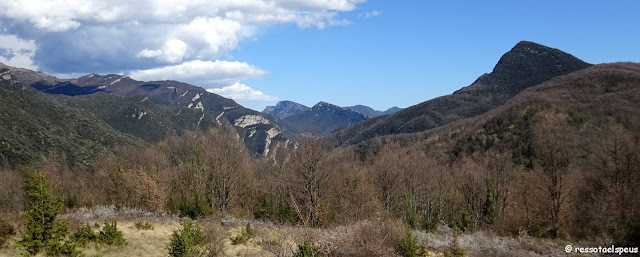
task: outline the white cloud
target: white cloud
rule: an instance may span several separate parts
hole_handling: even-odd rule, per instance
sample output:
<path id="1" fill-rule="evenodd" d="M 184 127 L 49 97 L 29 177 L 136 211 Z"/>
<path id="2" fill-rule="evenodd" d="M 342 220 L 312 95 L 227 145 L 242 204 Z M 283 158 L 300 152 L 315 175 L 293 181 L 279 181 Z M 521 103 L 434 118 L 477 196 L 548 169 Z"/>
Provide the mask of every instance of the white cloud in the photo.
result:
<path id="1" fill-rule="evenodd" d="M 373 17 L 378 16 L 384 12 L 382 11 L 374 10 L 370 12 L 364 13 L 359 14 L 359 17 L 362 18 L 369 18 Z"/>
<path id="2" fill-rule="evenodd" d="M 230 98 L 236 101 L 243 102 L 254 102 L 271 101 L 275 101 L 279 98 L 267 95 L 260 91 L 254 89 L 242 83 L 237 82 L 231 85 L 221 88 L 217 88 L 207 89 L 209 92 L 221 95 L 225 97 Z"/>
<path id="3" fill-rule="evenodd" d="M 6 35 L 0 34 L 0 48 L 5 56 L 0 56 L 0 62 L 5 64 L 11 66 L 36 70 L 37 66 L 34 64 L 32 59 L 34 55 L 36 50 L 36 46 L 34 40 L 24 40 L 14 35 Z"/>
<path id="4" fill-rule="evenodd" d="M 143 49 L 137 56 L 140 57 L 154 58 L 157 60 L 170 63 L 176 63 L 181 62 L 184 58 L 186 54 L 187 48 L 187 44 L 181 40 L 173 38 L 167 41 L 164 45 L 162 49 L 156 50 Z"/>
<path id="5" fill-rule="evenodd" d="M 103 1 L 99 0 L 3 0 L 0 4 L 0 16 L 28 22 L 43 30 L 50 31 L 62 31 L 71 30 L 96 23 L 111 23 L 115 24 L 134 20 L 147 25 L 162 23 L 183 24 L 188 23 L 198 17 L 224 17 L 240 22 L 244 25 L 254 25 L 268 23 L 296 22 L 300 19 L 306 19 L 309 15 L 329 11 L 345 12 L 354 10 L 360 4 L 367 0 L 220 0 L 140 0 L 136 1 L 120 0 Z"/>
<path id="6" fill-rule="evenodd" d="M 152 80 L 176 80 L 191 83 L 203 87 L 222 87 L 237 82 L 260 77 L 267 73 L 267 72 L 257 67 L 248 64 L 244 62 L 230 61 L 205 61 L 196 60 L 185 62 L 181 64 L 145 70 L 135 70 L 128 75 L 135 79 L 147 81 Z"/>
<path id="7" fill-rule="evenodd" d="M 367 0 L 119 0 L 1 0 L 0 5 L 0 20 L 4 29 L 25 39 L 36 38 L 36 41 L 25 41 L 39 47 L 41 52 L 33 48 L 28 55 L 14 55 L 15 61 L 25 67 L 36 68 L 35 64 L 45 71 L 53 73 L 96 72 L 125 72 L 145 78 L 182 80 L 203 85 L 226 86 L 236 82 L 261 76 L 265 72 L 248 64 L 237 62 L 212 61 L 228 55 L 240 45 L 243 40 L 254 39 L 261 29 L 276 24 L 292 23 L 301 28 L 322 28 L 350 24 L 349 20 L 339 17 L 340 13 L 352 11 Z M 241 71 L 228 71 L 228 67 L 240 67 Z"/>

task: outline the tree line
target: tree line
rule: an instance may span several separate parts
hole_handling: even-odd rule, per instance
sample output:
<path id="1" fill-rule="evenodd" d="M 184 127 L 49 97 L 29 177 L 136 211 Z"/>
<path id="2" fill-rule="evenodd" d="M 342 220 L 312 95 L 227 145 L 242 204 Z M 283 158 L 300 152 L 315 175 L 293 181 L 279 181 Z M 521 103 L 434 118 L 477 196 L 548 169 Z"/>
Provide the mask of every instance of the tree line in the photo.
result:
<path id="1" fill-rule="evenodd" d="M 233 128 L 225 127 L 202 132 L 189 132 L 146 147 L 133 146 L 116 148 L 105 152 L 92 164 L 69 165 L 63 155 L 53 153 L 31 166 L 45 173 L 54 193 L 60 196 L 66 208 L 112 204 L 118 206 L 137 207 L 156 212 L 168 212 L 196 219 L 213 214 L 247 217 L 283 224 L 293 224 L 311 227 L 332 226 L 382 218 L 398 219 L 417 229 L 431 230 L 441 225 L 453 227 L 463 232 L 485 229 L 512 235 L 526 234 L 543 237 L 581 238 L 608 237 L 627 244 L 637 244 L 640 225 L 640 134 L 614 123 L 605 127 L 590 127 L 574 121 L 568 114 L 548 110 L 525 114 L 521 118 L 529 125 L 506 126 L 501 135 L 480 134 L 462 143 L 451 144 L 446 138 L 427 143 L 423 141 L 409 143 L 382 141 L 369 146 L 327 150 L 321 139 L 311 136 L 301 136 L 293 147 L 282 144 L 275 147 L 269 157 L 251 158 Z M 13 215 L 26 209 L 26 197 L 22 185 L 26 167 L 5 167 L 0 172 L 0 212 Z"/>

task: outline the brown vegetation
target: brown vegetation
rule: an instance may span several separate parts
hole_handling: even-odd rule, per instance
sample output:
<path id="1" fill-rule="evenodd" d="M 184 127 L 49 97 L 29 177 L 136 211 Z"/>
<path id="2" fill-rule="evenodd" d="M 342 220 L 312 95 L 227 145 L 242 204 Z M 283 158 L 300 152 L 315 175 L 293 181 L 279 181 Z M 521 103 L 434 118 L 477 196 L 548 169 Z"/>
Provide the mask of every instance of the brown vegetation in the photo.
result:
<path id="1" fill-rule="evenodd" d="M 120 147 L 103 153 L 99 162 L 89 166 L 69 166 L 64 157 L 53 153 L 36 165 L 47 174 L 55 193 L 63 197 L 67 209 L 81 206 L 114 205 L 118 208 L 133 207 L 160 213 L 164 212 L 196 218 L 213 214 L 252 218 L 277 224 L 292 224 L 307 227 L 331 227 L 356 224 L 363 221 L 398 220 L 403 222 L 370 226 L 365 223 L 348 232 L 348 236 L 325 246 L 325 253 L 354 256 L 385 255 L 391 251 L 407 225 L 419 230 L 433 231 L 446 224 L 454 235 L 490 230 L 500 235 L 525 235 L 576 240 L 597 238 L 610 243 L 631 244 L 632 225 L 640 218 L 640 115 L 640 64 L 611 64 L 597 66 L 552 80 L 522 93 L 501 107 L 484 115 L 419 134 L 380 138 L 352 148 L 327 151 L 317 138 L 301 138 L 295 147 L 277 146 L 269 157 L 251 159 L 233 129 L 222 128 L 202 133 L 191 132 L 145 147 Z M 25 208 L 21 184 L 23 169 L 3 168 L 0 173 L 0 213 L 14 215 Z M 220 238 L 210 238 L 207 248 L 216 249 L 222 248 Z"/>

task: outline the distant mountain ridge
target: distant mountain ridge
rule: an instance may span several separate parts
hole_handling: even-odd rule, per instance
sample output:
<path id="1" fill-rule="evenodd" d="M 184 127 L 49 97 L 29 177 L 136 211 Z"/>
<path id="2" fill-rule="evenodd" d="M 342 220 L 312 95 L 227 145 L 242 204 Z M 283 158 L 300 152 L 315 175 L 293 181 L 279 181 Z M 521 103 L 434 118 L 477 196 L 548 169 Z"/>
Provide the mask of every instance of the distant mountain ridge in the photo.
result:
<path id="1" fill-rule="evenodd" d="M 325 135 L 336 129 L 349 126 L 372 117 L 393 113 L 401 109 L 397 107 L 393 107 L 383 112 L 375 110 L 367 106 L 361 105 L 342 107 L 322 101 L 310 108 L 304 105 L 291 101 L 280 101 L 274 106 L 267 106 L 262 112 L 263 114 L 276 116 L 284 121 L 280 123 L 288 132 L 295 135 L 304 132 L 314 132 L 320 135 Z"/>
<path id="2" fill-rule="evenodd" d="M 274 106 L 266 106 L 262 113 L 276 116 L 284 120 L 288 116 L 303 112 L 311 108 L 299 103 L 291 101 L 280 101 Z M 384 111 L 379 111 L 367 106 L 363 105 L 353 105 L 355 106 L 340 107 L 342 108 L 351 110 L 357 112 L 361 113 L 369 117 L 375 117 L 394 113 L 403 109 L 398 107 L 394 106 Z"/>
<path id="3" fill-rule="evenodd" d="M 304 105 L 291 101 L 280 101 L 274 106 L 267 106 L 261 113 L 270 114 L 276 116 L 283 119 L 291 115 L 306 111 L 311 108 Z"/>
<path id="4" fill-rule="evenodd" d="M 353 106 L 348 106 L 343 108 L 354 110 L 353 111 L 359 112 L 366 115 L 367 116 L 371 117 L 375 117 L 383 115 L 392 114 L 402 109 L 400 108 L 395 106 L 388 109 L 384 111 L 379 111 L 367 106 L 363 105 L 357 105 Z"/>
<path id="5" fill-rule="evenodd" d="M 11 70 L 5 67 L 0 67 L 0 164 L 19 165 L 27 164 L 40 158 L 40 156 L 55 152 L 59 154 L 64 154 L 70 163 L 89 163 L 104 149 L 120 145 L 145 145 L 144 141 L 133 136 L 116 130 L 90 112 L 77 108 L 70 107 L 59 103 L 54 99 L 26 85 L 15 77 Z"/>
<path id="6" fill-rule="evenodd" d="M 255 154 L 264 155 L 268 154 L 274 142 L 287 142 L 287 137 L 282 133 L 282 129 L 275 120 L 265 117 L 258 112 L 244 107 L 232 100 L 207 91 L 199 87 L 176 81 L 153 81 L 149 82 L 137 81 L 127 76 L 114 74 L 104 75 L 91 74 L 73 79 L 59 79 L 45 73 L 7 66 L 0 64 L 0 66 L 10 69 L 17 79 L 43 92 L 71 96 L 82 96 L 91 95 L 101 92 L 124 97 L 140 96 L 144 100 L 158 105 L 176 109 L 175 116 L 186 115 L 192 112 L 180 112 L 178 108 L 184 108 L 199 112 L 199 116 L 193 123 L 181 125 L 189 127 L 197 127 L 203 124 L 209 124 L 212 120 L 219 124 L 224 118 L 234 127 L 250 151 Z M 179 119 L 171 118 L 177 122 L 172 124 L 180 124 Z M 114 123 L 114 127 L 127 128 Z M 157 131 L 158 135 L 166 133 Z M 169 117 L 163 113 L 162 117 Z M 119 109 L 115 105 L 113 109 Z M 154 136 L 148 138 L 158 138 Z M 104 114 L 108 116 L 113 114 Z"/>
<path id="7" fill-rule="evenodd" d="M 327 142 L 334 147 L 356 144 L 360 142 L 380 136 L 423 131 L 444 125 L 457 120 L 477 116 L 501 105 L 511 98 L 525 89 L 539 84 L 555 77 L 584 69 L 592 65 L 562 51 L 527 41 L 521 41 L 501 57 L 491 73 L 482 75 L 472 84 L 457 91 L 450 95 L 435 98 L 407 108 L 390 115 L 375 117 L 340 130 L 334 132 L 327 137 Z"/>
<path id="8" fill-rule="evenodd" d="M 283 119 L 286 123 L 287 129 L 294 134 L 309 132 L 316 133 L 320 135 L 325 135 L 338 128 L 352 125 L 369 117 L 361 113 L 325 102 L 320 102 L 305 111 L 304 111 L 293 114 Z"/>

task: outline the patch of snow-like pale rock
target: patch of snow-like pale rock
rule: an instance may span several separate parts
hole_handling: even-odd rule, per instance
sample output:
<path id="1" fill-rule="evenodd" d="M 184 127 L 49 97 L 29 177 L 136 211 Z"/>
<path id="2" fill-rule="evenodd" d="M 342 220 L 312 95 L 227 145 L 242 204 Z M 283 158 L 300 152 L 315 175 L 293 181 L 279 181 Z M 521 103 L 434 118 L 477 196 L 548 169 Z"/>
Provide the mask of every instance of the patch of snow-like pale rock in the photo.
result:
<path id="1" fill-rule="evenodd" d="M 12 84 L 17 83 L 17 81 L 13 80 L 9 70 L 5 72 L 0 74 L 0 76 L 2 79 L 3 80 L 9 81 Z M 23 88 L 24 90 L 24 87 Z"/>
<path id="2" fill-rule="evenodd" d="M 201 94 L 196 94 L 192 99 L 191 101 L 193 102 L 199 99 Z"/>
<path id="3" fill-rule="evenodd" d="M 179 96 L 180 97 L 182 97 L 186 95 L 189 91 L 190 90 L 186 90 L 184 93 Z"/>
<path id="4" fill-rule="evenodd" d="M 131 117 L 136 118 L 139 120 L 148 113 L 145 111 L 138 111 L 138 112 L 131 115 Z"/>
<path id="5" fill-rule="evenodd" d="M 124 76 L 115 80 L 108 84 L 111 85 L 112 85 L 121 81 L 121 79 L 126 78 L 128 78 L 128 76 Z"/>
<path id="6" fill-rule="evenodd" d="M 204 110 L 204 108 L 202 102 L 198 102 L 198 104 L 193 108 L 196 109 Z"/>
<path id="7" fill-rule="evenodd" d="M 272 141 L 271 140 L 281 133 L 280 132 L 280 131 L 274 127 L 270 129 L 266 132 L 267 135 L 265 139 L 265 148 L 263 154 L 265 156 L 269 154 L 270 148 L 269 148 Z"/>
<path id="8" fill-rule="evenodd" d="M 205 115 L 204 111 L 202 114 L 202 115 L 199 120 L 197 124 L 197 126 L 200 126 L 200 124 L 203 119 Z"/>
<path id="9" fill-rule="evenodd" d="M 234 126 L 245 128 L 245 127 L 258 124 L 270 124 L 268 120 L 264 117 L 260 115 L 246 115 L 239 118 L 234 121 Z"/>
<path id="10" fill-rule="evenodd" d="M 223 114 L 224 116 L 224 111 L 218 115 L 215 120 L 216 120 L 216 121 L 220 126 L 221 122 L 219 120 L 219 119 Z"/>

